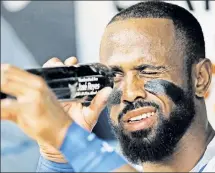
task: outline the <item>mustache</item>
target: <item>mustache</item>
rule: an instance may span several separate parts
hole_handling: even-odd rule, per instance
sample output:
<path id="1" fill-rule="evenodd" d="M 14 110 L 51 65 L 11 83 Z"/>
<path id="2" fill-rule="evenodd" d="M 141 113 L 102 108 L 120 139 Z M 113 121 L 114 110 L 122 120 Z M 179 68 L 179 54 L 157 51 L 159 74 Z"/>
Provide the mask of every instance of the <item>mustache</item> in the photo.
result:
<path id="1" fill-rule="evenodd" d="M 120 121 L 123 116 L 128 112 L 134 110 L 138 108 L 143 107 L 151 106 L 157 109 L 158 111 L 160 108 L 160 106 L 154 102 L 150 101 L 151 102 L 147 102 L 143 100 L 137 100 L 137 101 L 130 103 L 126 103 L 126 105 L 122 111 L 120 113 L 118 117 L 118 121 Z"/>

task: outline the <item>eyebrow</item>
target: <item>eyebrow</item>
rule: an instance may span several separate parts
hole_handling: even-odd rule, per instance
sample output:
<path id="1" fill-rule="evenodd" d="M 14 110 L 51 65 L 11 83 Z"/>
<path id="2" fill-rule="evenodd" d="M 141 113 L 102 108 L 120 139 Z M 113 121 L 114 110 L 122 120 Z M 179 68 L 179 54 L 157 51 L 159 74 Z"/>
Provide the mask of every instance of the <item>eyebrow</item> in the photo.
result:
<path id="1" fill-rule="evenodd" d="M 143 65 L 140 65 L 136 67 L 132 68 L 135 70 L 143 70 L 148 69 L 157 70 L 166 69 L 166 67 L 164 66 L 156 66 L 145 64 L 141 64 Z"/>
<path id="2" fill-rule="evenodd" d="M 123 70 L 121 66 L 110 66 L 110 68 L 112 71 L 119 72 L 123 72 Z"/>
<path id="3" fill-rule="evenodd" d="M 164 66 L 156 66 L 145 64 L 141 64 L 143 65 L 140 65 L 136 67 L 133 68 L 133 70 L 140 70 L 138 71 L 148 69 L 157 70 L 166 69 L 166 67 Z M 124 71 L 122 67 L 120 66 L 115 66 L 117 65 L 113 66 L 110 66 L 111 70 L 117 72 L 123 72 Z"/>

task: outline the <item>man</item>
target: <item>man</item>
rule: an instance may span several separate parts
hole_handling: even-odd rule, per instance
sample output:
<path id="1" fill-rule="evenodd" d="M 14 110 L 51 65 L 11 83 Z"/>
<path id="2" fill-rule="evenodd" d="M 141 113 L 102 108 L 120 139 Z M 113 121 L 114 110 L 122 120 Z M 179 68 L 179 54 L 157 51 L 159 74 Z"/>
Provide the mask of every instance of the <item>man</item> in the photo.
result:
<path id="1" fill-rule="evenodd" d="M 137 4 L 115 15 L 105 30 L 101 43 L 100 52 L 100 62 L 107 65 L 115 72 L 114 89 L 106 88 L 97 94 L 89 107 L 83 107 L 78 103 L 63 103 L 64 111 L 42 79 L 14 67 L 3 65 L 1 86 L 3 92 L 16 96 L 19 101 L 6 100 L 1 102 L 2 119 L 14 120 L 23 130 L 40 143 L 42 156 L 38 171 L 56 171 L 60 172 L 73 171 L 96 171 L 128 171 L 133 170 L 118 155 L 103 144 L 102 150 L 99 148 L 103 143 L 94 136 L 90 136 L 87 131 L 91 131 L 102 109 L 107 105 L 110 115 L 111 123 L 120 143 L 124 156 L 133 163 L 142 165 L 144 172 L 198 172 L 215 170 L 215 133 L 207 119 L 204 96 L 211 82 L 212 68 L 211 61 L 205 58 L 205 47 L 203 33 L 197 20 L 183 8 L 163 2 L 147 2 Z M 62 163 L 61 153 L 69 163 Z M 69 61 L 75 61 L 75 59 L 67 59 L 66 66 Z M 96 152 L 90 151 L 93 146 Z M 46 66 L 52 64 L 48 62 Z M 68 113 L 72 118 L 68 118 Z"/>

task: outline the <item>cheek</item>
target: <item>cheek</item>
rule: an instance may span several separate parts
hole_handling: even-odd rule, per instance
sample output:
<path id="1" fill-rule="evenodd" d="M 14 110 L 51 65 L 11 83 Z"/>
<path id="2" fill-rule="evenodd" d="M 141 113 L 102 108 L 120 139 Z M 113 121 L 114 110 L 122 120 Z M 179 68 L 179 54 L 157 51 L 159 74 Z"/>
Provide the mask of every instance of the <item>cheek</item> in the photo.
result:
<path id="1" fill-rule="evenodd" d="M 153 102 L 159 105 L 161 113 L 165 116 L 168 117 L 168 116 L 172 110 L 174 104 L 171 100 L 166 97 L 168 96 L 162 95 L 155 95 L 151 93 L 147 92 L 147 98 L 146 102 L 149 101 L 149 102 Z"/>
<path id="2" fill-rule="evenodd" d="M 173 110 L 174 105 L 173 101 L 167 98 L 168 97 L 163 95 L 161 96 L 157 96 L 158 100 L 159 99 L 161 103 L 161 107 L 162 111 L 161 109 L 163 116 L 165 116 L 167 119 L 170 115 L 170 114 Z"/>
<path id="3" fill-rule="evenodd" d="M 160 79 L 155 79 L 146 83 L 144 87 L 145 87 L 145 90 L 159 98 L 162 102 L 162 109 L 164 115 L 169 115 L 169 114 L 174 108 L 174 106 L 182 102 L 182 100 L 185 100 L 185 94 L 182 88 L 168 81 Z"/>
<path id="4" fill-rule="evenodd" d="M 185 98 L 185 95 L 183 89 L 168 81 L 160 79 L 154 79 L 156 80 L 152 80 L 146 83 L 144 87 L 149 92 L 159 96 L 166 96 L 170 99 L 176 104 L 180 102 Z"/>

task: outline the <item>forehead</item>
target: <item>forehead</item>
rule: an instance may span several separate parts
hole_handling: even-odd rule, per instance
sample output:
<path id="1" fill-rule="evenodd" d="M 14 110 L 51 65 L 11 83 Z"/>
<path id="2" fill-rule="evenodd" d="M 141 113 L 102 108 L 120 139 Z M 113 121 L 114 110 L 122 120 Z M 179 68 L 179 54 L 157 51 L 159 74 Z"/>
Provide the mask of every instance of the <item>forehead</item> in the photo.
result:
<path id="1" fill-rule="evenodd" d="M 130 65 L 133 63 L 142 62 L 142 61 L 154 64 L 164 65 L 168 62 L 169 64 L 173 63 L 174 64 L 181 60 L 183 56 L 183 39 L 179 39 L 176 35 L 175 29 L 172 20 L 166 19 L 145 18 L 143 19 L 132 19 L 117 21 L 111 24 L 107 27 L 105 31 L 101 42 L 100 53 L 100 59 L 103 63 L 111 65 L 111 64 L 115 65 L 121 63 L 126 63 L 126 62 Z"/>

